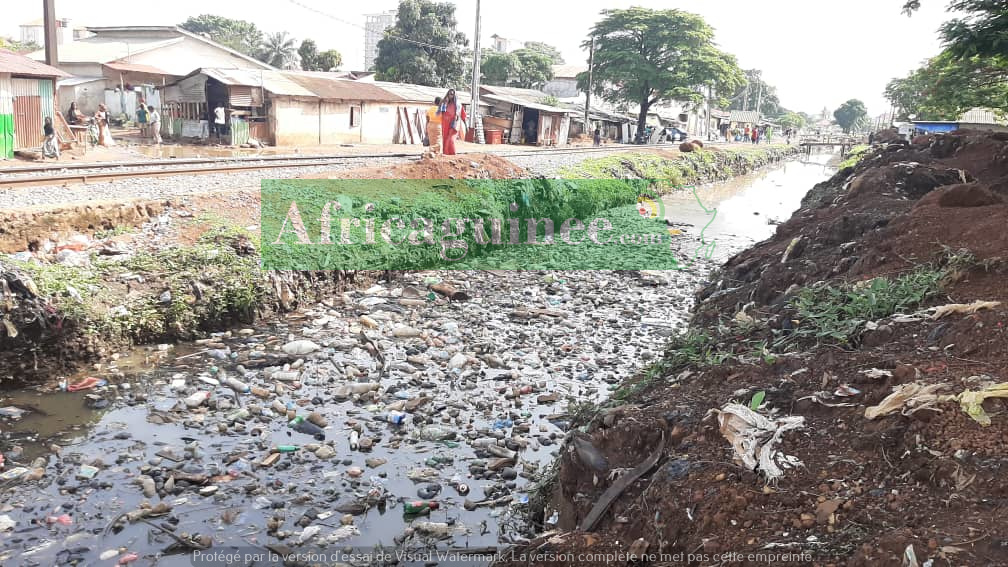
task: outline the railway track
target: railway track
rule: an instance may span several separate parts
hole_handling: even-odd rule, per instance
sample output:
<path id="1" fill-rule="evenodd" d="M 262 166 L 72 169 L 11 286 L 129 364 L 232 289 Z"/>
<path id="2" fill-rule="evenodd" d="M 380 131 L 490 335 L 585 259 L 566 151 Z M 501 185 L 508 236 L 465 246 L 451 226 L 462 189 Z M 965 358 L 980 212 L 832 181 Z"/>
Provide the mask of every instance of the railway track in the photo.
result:
<path id="1" fill-rule="evenodd" d="M 53 165 L 0 168 L 0 189 L 43 185 L 96 183 L 128 177 L 146 177 L 219 173 L 231 171 L 262 170 L 281 168 L 336 165 L 347 161 L 375 159 L 420 159 L 421 153 L 383 153 L 375 154 L 256 156 L 201 158 L 160 159 L 95 163 L 70 163 Z M 676 146 L 663 144 L 562 148 L 538 150 L 491 152 L 495 155 L 506 158 L 534 155 L 558 155 L 574 153 L 588 154 L 651 148 L 672 148 Z"/>

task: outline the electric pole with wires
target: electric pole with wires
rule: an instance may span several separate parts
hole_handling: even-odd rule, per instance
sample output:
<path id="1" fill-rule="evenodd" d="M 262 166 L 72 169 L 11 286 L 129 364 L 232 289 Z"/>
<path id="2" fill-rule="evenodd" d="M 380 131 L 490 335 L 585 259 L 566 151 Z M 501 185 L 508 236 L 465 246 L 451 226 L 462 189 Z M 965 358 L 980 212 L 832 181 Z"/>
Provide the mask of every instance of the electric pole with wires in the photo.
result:
<path id="1" fill-rule="evenodd" d="M 483 131 L 481 121 L 479 117 L 480 59 L 481 59 L 480 42 L 481 25 L 480 18 L 480 0 L 476 0 L 476 17 L 474 41 L 474 47 L 473 72 L 471 89 L 470 126 L 473 130 L 473 141 L 477 143 L 483 143 Z"/>

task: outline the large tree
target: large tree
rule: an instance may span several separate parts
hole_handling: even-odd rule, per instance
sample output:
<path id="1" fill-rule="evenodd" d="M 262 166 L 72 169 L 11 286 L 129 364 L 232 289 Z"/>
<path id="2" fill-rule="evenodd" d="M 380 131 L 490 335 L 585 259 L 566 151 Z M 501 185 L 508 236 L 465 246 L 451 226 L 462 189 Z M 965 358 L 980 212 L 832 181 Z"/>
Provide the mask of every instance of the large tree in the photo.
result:
<path id="1" fill-rule="evenodd" d="M 275 67 L 287 69 L 294 68 L 298 55 L 298 49 L 295 47 L 296 41 L 285 32 L 275 32 L 267 35 L 263 41 L 261 46 L 261 50 L 259 55 L 260 59 Z"/>
<path id="2" fill-rule="evenodd" d="M 441 87 L 453 87 L 463 82 L 467 63 L 463 60 L 463 49 L 469 44 L 465 35 L 456 29 L 455 4 L 425 0 L 400 0 L 395 26 L 386 30 L 384 38 L 378 42 L 378 53 L 375 63 L 376 78 L 380 80 L 402 82 Z"/>
<path id="3" fill-rule="evenodd" d="M 718 49 L 713 41 L 714 31 L 699 15 L 677 10 L 653 10 L 634 7 L 627 9 L 604 10 L 602 19 L 591 30 L 595 45 L 592 91 L 612 103 L 638 104 L 639 108 L 638 124 L 645 125 L 649 109 L 656 103 L 673 100 L 700 103 L 708 86 L 720 97 L 734 95 L 744 83 L 743 73 L 738 67 L 734 57 Z M 587 90 L 587 73 L 578 74 L 579 89 Z M 643 141 L 644 128 L 637 128 L 637 142 Z M 591 39 L 583 42 L 583 47 L 590 48 Z"/>
<path id="4" fill-rule="evenodd" d="M 955 120 L 964 112 L 975 107 L 991 108 L 1003 114 L 1008 112 L 1008 81 L 1005 76 L 1008 63 L 1005 59 L 975 56 L 959 60 L 949 52 L 945 51 L 905 77 L 891 80 L 885 89 L 885 96 L 896 108 L 901 119 L 907 119 L 912 115 L 919 120 Z"/>
<path id="5" fill-rule="evenodd" d="M 542 42 L 532 41 L 528 41 L 524 43 L 524 48 L 530 50 L 539 52 L 544 54 L 550 58 L 553 65 L 563 65 L 565 62 L 557 48 L 551 45 Z"/>
<path id="6" fill-rule="evenodd" d="M 511 53 L 504 53 L 493 51 L 488 51 L 483 53 L 480 68 L 483 82 L 489 85 L 507 86 L 510 79 L 518 75 L 520 64 L 518 58 Z"/>
<path id="7" fill-rule="evenodd" d="M 806 119 L 800 114 L 795 112 L 787 111 L 786 112 L 777 117 L 776 120 L 784 129 L 790 128 L 796 130 L 803 128 L 806 124 Z"/>
<path id="8" fill-rule="evenodd" d="M 745 71 L 747 86 L 738 97 L 733 98 L 728 108 L 730 110 L 755 110 L 758 103 L 760 107 L 759 110 L 762 116 L 778 116 L 781 112 L 780 102 L 775 87 L 763 81 L 760 70 L 750 69 Z"/>
<path id="9" fill-rule="evenodd" d="M 952 19 L 941 26 L 940 32 L 951 56 L 957 59 L 975 57 L 1004 57 L 1008 52 L 1008 0 L 951 0 L 948 5 L 948 11 L 964 14 L 964 17 Z M 921 0 L 907 0 L 902 9 L 909 15 L 920 8 Z"/>
<path id="10" fill-rule="evenodd" d="M 518 62 L 518 74 L 512 86 L 527 88 L 539 88 L 553 78 L 552 66 L 554 61 L 547 55 L 538 51 L 523 48 L 512 52 Z"/>
<path id="11" fill-rule="evenodd" d="M 258 55 L 262 41 L 263 35 L 256 25 L 247 21 L 228 18 L 210 14 L 205 14 L 189 18 L 178 26 L 188 31 L 201 35 L 244 54 L 254 57 Z"/>
<path id="12" fill-rule="evenodd" d="M 304 39 L 298 49 L 298 53 L 302 70 L 311 71 L 331 71 L 342 65 L 342 58 L 340 53 L 335 50 L 330 50 L 319 52 L 313 39 Z"/>
<path id="13" fill-rule="evenodd" d="M 862 101 L 855 99 L 850 99 L 844 103 L 834 111 L 833 115 L 837 123 L 845 132 L 849 132 L 862 122 L 867 116 L 867 109 Z"/>

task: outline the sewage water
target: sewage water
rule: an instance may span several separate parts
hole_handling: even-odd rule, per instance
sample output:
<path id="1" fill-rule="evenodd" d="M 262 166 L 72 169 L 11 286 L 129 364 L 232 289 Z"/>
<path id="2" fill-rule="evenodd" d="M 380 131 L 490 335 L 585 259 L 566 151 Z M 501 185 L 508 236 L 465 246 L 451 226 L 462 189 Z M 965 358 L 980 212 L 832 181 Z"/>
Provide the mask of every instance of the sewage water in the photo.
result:
<path id="1" fill-rule="evenodd" d="M 109 385 L 76 393 L 21 390 L 3 393 L 0 404 L 28 411 L 18 420 L 0 422 L 7 473 L 22 465 L 28 471 L 0 483 L 0 559 L 3 565 L 114 565 L 135 559 L 139 565 L 281 565 L 268 549 L 310 554 L 321 564 L 373 565 L 378 545 L 392 557 L 408 549 L 418 554 L 399 565 L 421 565 L 437 556 L 423 556 L 423 549 L 492 551 L 529 535 L 516 511 L 531 497 L 532 480 L 553 462 L 579 403 L 604 401 L 621 381 L 659 355 L 662 343 L 685 327 L 694 292 L 715 264 L 708 261 L 676 272 L 648 273 L 585 272 L 462 272 L 436 274 L 466 288 L 472 300 L 452 303 L 426 296 L 426 273 L 404 273 L 399 280 L 352 293 L 259 326 L 216 335 L 208 341 L 137 349 L 98 369 L 67 378 L 71 385 L 89 375 L 107 380 Z M 773 232 L 765 217 L 787 218 L 806 190 L 832 172 L 821 163 L 789 162 L 728 183 L 699 187 L 701 206 L 691 194 L 665 198 L 667 216 L 693 235 L 710 219 L 703 207 L 719 209 L 708 234 L 723 242 L 717 253 L 729 254 Z M 307 416 L 313 411 L 325 417 L 324 442 L 288 427 L 289 415 Z M 211 384 L 228 376 L 265 389 L 258 396 Z M 439 508 L 422 517 L 403 514 L 406 502 L 437 501 Z M 319 349 L 303 355 L 288 355 L 282 348 L 297 340 L 311 340 Z M 177 541 L 213 541 L 208 551 L 197 555 Z M 202 391 L 210 398 L 191 409 L 183 400 Z M 233 553 L 234 561 L 211 560 L 210 551 Z M 152 479 L 155 491 L 144 496 L 140 477 Z M 272 455 L 271 447 L 294 445 L 299 450 Z M 384 417 L 404 413 L 404 423 L 395 426 Z M 486 564 L 471 557 L 454 565 Z M 135 513 L 161 504 L 160 511 Z"/>

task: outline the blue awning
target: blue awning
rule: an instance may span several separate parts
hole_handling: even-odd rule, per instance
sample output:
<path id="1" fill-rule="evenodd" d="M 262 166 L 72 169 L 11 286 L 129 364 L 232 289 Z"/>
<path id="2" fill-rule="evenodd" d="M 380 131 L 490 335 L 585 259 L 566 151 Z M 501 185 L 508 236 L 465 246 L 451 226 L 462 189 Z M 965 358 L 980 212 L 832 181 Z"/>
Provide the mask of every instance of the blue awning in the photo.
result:
<path id="1" fill-rule="evenodd" d="M 954 122 L 913 122 L 913 126 L 917 129 L 932 133 L 939 133 L 950 132 L 958 129 L 959 127 L 958 123 Z"/>

